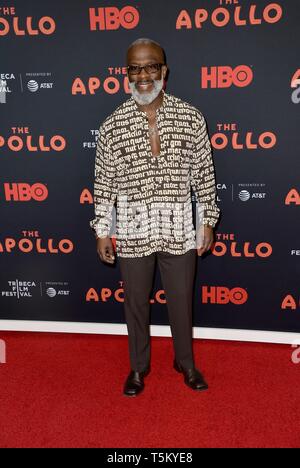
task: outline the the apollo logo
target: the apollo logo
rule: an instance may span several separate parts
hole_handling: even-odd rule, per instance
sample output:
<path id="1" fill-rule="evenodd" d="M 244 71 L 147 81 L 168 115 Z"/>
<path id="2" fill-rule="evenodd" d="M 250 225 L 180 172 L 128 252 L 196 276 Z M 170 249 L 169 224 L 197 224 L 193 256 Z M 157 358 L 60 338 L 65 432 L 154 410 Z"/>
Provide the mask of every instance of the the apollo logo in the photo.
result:
<path id="1" fill-rule="evenodd" d="M 257 258 L 266 259 L 272 255 L 273 249 L 272 245 L 269 242 L 263 241 L 255 243 L 248 241 L 239 241 L 235 239 L 235 234 L 230 232 L 216 232 L 216 239 L 212 247 L 212 253 L 214 256 L 221 257 L 227 255 L 237 258 Z"/>
<path id="2" fill-rule="evenodd" d="M 234 303 L 232 304 L 239 305 L 243 304 L 248 300 L 248 295 L 247 291 L 243 288 L 239 287 L 235 287 L 231 289 L 224 286 L 213 286 L 209 287 L 204 285 L 202 288 L 202 303 L 223 304 Z"/>
<path id="3" fill-rule="evenodd" d="M 33 137 L 33 135 L 30 135 L 27 127 L 13 127 L 12 130 L 14 134 L 10 136 L 6 139 L 4 136 L 0 135 L 0 149 L 6 147 L 10 150 L 16 152 L 21 151 L 25 149 L 31 152 L 35 152 L 39 151 L 44 152 L 54 151 L 59 152 L 64 150 L 66 146 L 66 141 L 64 137 L 60 135 L 53 135 L 48 142 L 44 135 L 40 135 L 37 137 Z M 17 132 L 21 132 L 18 135 Z"/>
<path id="4" fill-rule="evenodd" d="M 197 9 L 192 13 L 190 13 L 186 10 L 182 10 L 179 14 L 176 21 L 176 29 L 190 29 L 194 28 L 198 29 L 202 29 L 205 24 L 211 24 L 216 27 L 221 28 L 233 23 L 235 25 L 239 27 L 244 26 L 254 26 L 261 25 L 263 22 L 271 24 L 277 23 L 282 17 L 283 13 L 281 4 L 275 3 L 270 3 L 257 11 L 257 5 L 254 4 L 249 6 L 233 5 L 234 1 L 230 0 L 225 3 L 232 3 L 232 5 L 228 5 L 228 8 L 222 7 L 215 8 L 212 12 L 210 12 L 203 8 Z"/>
<path id="5" fill-rule="evenodd" d="M 105 93 L 112 95 L 117 93 L 121 90 L 127 94 L 131 93 L 128 83 L 128 78 L 121 76 L 117 78 L 113 76 L 109 76 L 102 80 L 96 76 L 94 77 L 89 77 L 87 83 L 79 77 L 75 78 L 72 84 L 72 95 L 94 95 L 102 88 Z"/>
<path id="6" fill-rule="evenodd" d="M 93 204 L 94 200 L 93 199 L 93 195 L 89 189 L 84 188 L 81 193 L 80 196 L 79 201 L 80 199 L 80 204 L 86 204 L 84 203 Z"/>
<path id="7" fill-rule="evenodd" d="M 33 252 L 40 254 L 68 254 L 72 253 L 74 249 L 74 245 L 71 239 L 66 238 L 57 240 L 52 238 L 46 239 L 39 237 L 38 231 L 28 231 L 24 230 L 26 231 L 22 231 L 23 236 L 26 236 L 27 232 L 29 237 L 24 237 L 17 239 L 11 237 L 7 237 L 3 239 L 0 238 L 0 253 L 5 253 L 10 254 L 15 251 L 20 252 L 27 254 L 31 254 Z"/>
<path id="8" fill-rule="evenodd" d="M 124 303 L 124 294 L 123 281 L 119 281 L 119 287 L 114 289 L 107 287 L 102 288 L 98 291 L 93 288 L 89 288 L 86 294 L 85 298 L 88 303 L 92 301 L 97 302 L 115 302 Z M 149 300 L 149 304 L 167 304 L 167 301 L 164 289 L 160 289 L 153 292 L 153 296 Z M 115 241 L 115 237 L 110 240 Z M 113 243 L 114 247 L 115 247 L 114 241 Z"/>
<path id="9" fill-rule="evenodd" d="M 38 183 L 31 185 L 27 183 L 4 183 L 4 193 L 6 201 L 16 201 L 25 202 L 33 200 L 41 202 L 45 200 L 48 196 L 48 189 L 44 184 Z"/>
<path id="10" fill-rule="evenodd" d="M 298 299 L 292 295 L 291 294 L 287 294 L 284 298 L 281 304 L 281 308 L 283 309 L 296 310 L 299 308 L 300 308 L 300 299 Z"/>
<path id="11" fill-rule="evenodd" d="M 220 257 L 228 254 L 233 257 L 242 258 L 255 258 L 253 257 L 267 258 L 271 256 L 273 251 L 272 245 L 267 242 L 261 242 L 257 244 L 253 245 L 247 241 L 240 244 L 238 242 L 234 241 L 227 243 L 217 239 L 213 246 L 212 253 L 215 256 Z M 217 238 L 218 238 L 222 235 L 217 232 Z M 224 233 L 224 240 L 226 236 Z"/>
<path id="12" fill-rule="evenodd" d="M 121 27 L 130 30 L 136 28 L 139 22 L 139 13 L 137 9 L 131 6 L 126 6 L 119 10 L 117 7 L 112 7 L 90 8 L 89 11 L 90 26 L 90 30 L 94 31 L 99 30 L 117 30 Z"/>
<path id="13" fill-rule="evenodd" d="M 201 86 L 203 89 L 210 88 L 228 88 L 232 86 L 242 87 L 246 87 L 252 82 L 253 78 L 253 74 L 252 70 L 249 66 L 245 65 L 239 65 L 234 68 L 227 66 L 223 66 L 201 67 Z"/>
<path id="14" fill-rule="evenodd" d="M 243 150 L 241 149 L 255 150 L 259 148 L 264 149 L 268 149 L 273 148 L 276 144 L 277 138 L 275 133 L 268 131 L 266 131 L 254 137 L 253 132 L 247 132 L 244 137 L 243 134 L 238 132 L 228 133 L 229 134 L 218 132 L 212 135 L 211 139 L 211 143 L 214 149 L 222 150 L 229 147 L 235 150 Z"/>
<path id="15" fill-rule="evenodd" d="M 46 35 L 51 35 L 55 32 L 56 26 L 55 20 L 49 16 L 45 16 L 38 19 L 34 19 L 30 16 L 23 18 L 16 16 L 16 12 L 15 7 L 0 7 L 0 15 L 2 15 L 0 18 L 0 37 L 8 35 L 11 32 L 18 36 L 23 36 L 27 35 L 32 36 L 36 36 L 41 34 Z"/>
<path id="16" fill-rule="evenodd" d="M 285 205 L 300 205 L 300 195 L 296 188 L 294 188 L 290 190 L 286 196 L 285 201 Z"/>

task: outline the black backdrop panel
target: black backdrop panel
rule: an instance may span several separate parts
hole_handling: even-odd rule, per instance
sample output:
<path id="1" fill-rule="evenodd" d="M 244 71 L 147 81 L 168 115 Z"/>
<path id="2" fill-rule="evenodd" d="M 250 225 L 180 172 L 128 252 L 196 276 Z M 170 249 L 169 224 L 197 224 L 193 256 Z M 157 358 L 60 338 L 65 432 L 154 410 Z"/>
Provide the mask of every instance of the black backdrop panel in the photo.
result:
<path id="1" fill-rule="evenodd" d="M 213 251 L 198 259 L 195 293 L 194 326 L 300 332 L 299 299 L 299 149 L 300 145 L 299 118 L 300 83 L 299 38 L 300 9 L 298 3 L 292 0 L 273 3 L 264 0 L 231 2 L 194 0 L 112 1 L 69 0 L 51 1 L 18 0 L 0 3 L 0 160 L 1 170 L 0 203 L 1 319 L 112 323 L 124 323 L 122 284 L 118 261 L 113 267 L 102 264 L 97 255 L 95 240 L 88 223 L 94 216 L 92 198 L 96 138 L 100 122 L 129 96 L 124 71 L 126 48 L 137 37 L 152 37 L 165 47 L 170 72 L 166 91 L 194 104 L 205 115 L 213 148 L 221 216 L 215 232 L 216 240 Z M 158 268 L 153 284 L 151 324 L 168 324 L 167 310 Z"/>

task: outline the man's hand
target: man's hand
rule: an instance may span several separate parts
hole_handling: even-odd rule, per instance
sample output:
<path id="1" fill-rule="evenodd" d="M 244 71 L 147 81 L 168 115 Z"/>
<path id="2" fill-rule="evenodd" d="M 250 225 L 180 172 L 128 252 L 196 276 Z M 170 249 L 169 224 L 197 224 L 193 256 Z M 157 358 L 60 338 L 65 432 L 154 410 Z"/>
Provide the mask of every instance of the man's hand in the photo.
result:
<path id="1" fill-rule="evenodd" d="M 106 263 L 113 264 L 115 259 L 112 242 L 109 236 L 104 238 L 97 238 L 97 252 L 101 260 L 102 261 Z"/>
<path id="2" fill-rule="evenodd" d="M 210 226 L 208 226 L 204 225 L 203 228 L 204 229 L 203 236 L 203 243 L 202 247 L 198 249 L 198 254 L 201 256 L 203 253 L 208 251 L 211 247 L 214 239 L 213 232 L 213 228 Z"/>

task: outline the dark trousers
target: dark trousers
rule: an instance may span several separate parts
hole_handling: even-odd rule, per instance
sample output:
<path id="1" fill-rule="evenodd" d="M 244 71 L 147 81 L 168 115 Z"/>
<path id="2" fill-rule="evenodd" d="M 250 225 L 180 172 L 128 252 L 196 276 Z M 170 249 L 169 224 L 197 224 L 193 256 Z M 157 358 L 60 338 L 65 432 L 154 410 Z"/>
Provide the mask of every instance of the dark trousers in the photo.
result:
<path id="1" fill-rule="evenodd" d="M 174 255 L 167 252 L 158 251 L 146 256 L 133 258 L 129 257 L 119 257 L 120 267 L 124 290 L 124 309 L 127 326 L 130 362 L 132 369 L 140 372 L 146 369 L 150 363 L 150 296 L 154 275 L 156 257 L 159 266 L 163 287 L 165 291 L 169 320 L 173 341 L 174 352 L 177 362 L 186 368 L 194 368 L 194 362 L 192 344 L 192 317 L 193 291 L 197 253 L 197 249 L 192 249 L 181 255 Z"/>

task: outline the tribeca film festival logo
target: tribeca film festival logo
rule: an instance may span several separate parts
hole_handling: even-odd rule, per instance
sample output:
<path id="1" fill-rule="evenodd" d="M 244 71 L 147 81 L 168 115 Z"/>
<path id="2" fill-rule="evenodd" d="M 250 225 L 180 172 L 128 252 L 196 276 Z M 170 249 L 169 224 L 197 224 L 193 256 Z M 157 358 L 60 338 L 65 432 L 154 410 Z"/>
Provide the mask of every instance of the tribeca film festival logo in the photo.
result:
<path id="1" fill-rule="evenodd" d="M 12 88 L 12 84 L 16 79 L 14 74 L 12 73 L 1 73 L 0 76 L 0 104 L 5 104 L 7 101 L 7 95 L 9 95 L 13 92 Z"/>
<path id="2" fill-rule="evenodd" d="M 292 248 L 290 252 L 291 257 L 292 256 L 296 256 L 300 257 L 300 249 L 294 248 Z"/>
<path id="3" fill-rule="evenodd" d="M 72 95 L 95 95 L 98 91 L 102 89 L 107 94 L 113 95 L 121 91 L 129 95 L 131 91 L 128 84 L 127 71 L 126 67 L 122 66 L 123 67 L 108 67 L 107 69 L 106 76 L 102 78 L 98 76 L 88 77 L 86 80 L 80 77 L 76 77 L 73 81 L 71 91 Z"/>
<path id="4" fill-rule="evenodd" d="M 89 15 L 90 29 L 91 31 L 118 30 L 119 28 L 123 28 L 129 30 L 136 28 L 139 23 L 140 17 L 137 8 L 130 6 L 125 6 L 121 9 L 113 6 L 109 6 L 107 7 L 89 8 Z"/>
<path id="5" fill-rule="evenodd" d="M 43 287 L 44 287 L 46 295 L 51 298 L 58 296 L 67 296 L 71 293 L 69 289 L 65 289 L 69 282 L 42 282 L 39 283 L 34 281 L 14 279 L 15 280 L 7 280 L 8 285 L 6 290 L 1 290 L 1 297 L 22 299 L 25 298 L 32 298 L 33 296 L 39 294 L 42 298 L 43 294 Z"/>
<path id="6" fill-rule="evenodd" d="M 97 144 L 97 140 L 99 135 L 99 129 L 90 129 L 89 131 L 90 137 L 88 141 L 83 141 L 82 144 L 82 148 L 85 149 L 95 149 Z"/>
<path id="7" fill-rule="evenodd" d="M 32 298 L 36 289 L 37 292 L 37 283 L 34 281 L 14 279 L 15 280 L 8 280 L 7 283 L 7 289 L 1 291 L 1 297 L 13 297 L 19 299 L 28 298 Z"/>
<path id="8" fill-rule="evenodd" d="M 300 69 L 297 69 L 297 70 L 294 74 L 291 81 L 291 88 L 292 88 L 295 90 L 292 92 L 291 99 L 294 104 L 299 104 L 300 100 Z"/>
<path id="9" fill-rule="evenodd" d="M 22 237 L 19 238 L 9 237 L 0 238 L 0 253 L 12 254 L 16 251 L 26 254 L 36 253 L 41 254 L 61 254 L 63 255 L 72 253 L 74 249 L 74 245 L 72 240 L 67 238 L 60 239 L 46 238 L 41 237 L 38 230 L 25 230 L 21 232 Z"/>
<path id="10" fill-rule="evenodd" d="M 23 37 L 24 36 L 50 35 L 54 34 L 56 28 L 56 24 L 54 19 L 49 16 L 45 16 L 37 18 L 33 18 L 32 16 L 23 16 L 19 17 L 15 7 L 0 7 L 0 36 L 6 36 L 10 34 Z"/>
<path id="11" fill-rule="evenodd" d="M 59 152 L 63 151 L 66 147 L 67 142 L 63 136 L 58 134 L 47 137 L 44 135 L 35 135 L 33 131 L 29 127 L 21 126 L 16 126 L 10 128 L 10 134 L 5 136 L 0 134 L 0 151 L 4 150 L 8 150 L 14 152 L 18 152 L 22 151 L 29 152 Z"/>
<path id="12" fill-rule="evenodd" d="M 267 150 L 275 147 L 277 141 L 277 137 L 275 133 L 267 130 L 257 135 L 253 130 L 244 131 L 240 129 L 237 123 L 218 123 L 216 126 L 217 130 L 211 137 L 211 144 L 213 148 L 217 150 L 232 149 L 236 151 L 241 150 L 247 150 L 254 151 L 258 149 L 261 150 Z"/>
<path id="13" fill-rule="evenodd" d="M 271 3 L 263 6 L 259 3 L 250 5 L 248 2 L 241 2 L 238 0 L 221 0 L 214 2 L 218 6 L 209 10 L 203 8 L 199 8 L 195 10 L 183 10 L 179 12 L 176 22 L 176 30 L 185 29 L 200 29 L 200 30 L 208 25 L 212 25 L 218 28 L 226 27 L 228 25 L 234 25 L 239 27 L 244 26 L 258 26 L 263 23 L 274 24 L 280 21 L 283 15 L 283 7 L 278 3 Z"/>

